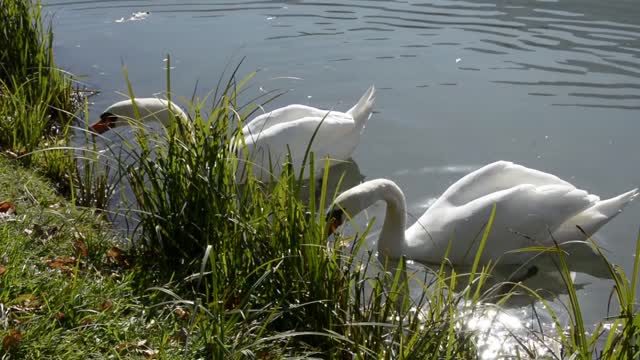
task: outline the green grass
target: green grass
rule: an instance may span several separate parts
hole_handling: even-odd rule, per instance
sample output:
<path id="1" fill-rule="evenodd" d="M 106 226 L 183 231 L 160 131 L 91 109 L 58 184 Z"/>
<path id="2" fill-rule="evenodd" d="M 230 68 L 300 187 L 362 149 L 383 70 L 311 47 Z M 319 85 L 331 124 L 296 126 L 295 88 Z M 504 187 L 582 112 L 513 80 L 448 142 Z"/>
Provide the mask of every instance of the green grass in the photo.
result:
<path id="1" fill-rule="evenodd" d="M 78 209 L 57 194 L 49 182 L 9 160 L 0 157 L 0 201 L 12 201 L 16 207 L 15 215 L 0 219 L 0 298 L 0 339 L 15 338 L 18 333 L 20 340 L 0 348 L 0 353 L 10 358 L 40 359 L 49 358 L 101 358 L 105 356 L 119 357 L 145 351 L 156 351 L 166 357 L 179 357 L 183 352 L 183 346 L 179 340 L 180 330 L 187 322 L 174 312 L 174 306 L 150 306 L 158 302 L 157 297 L 145 290 L 156 283 L 152 274 L 134 264 L 129 266 L 111 250 L 116 238 L 109 229 L 109 225 L 98 219 L 92 211 Z"/>
<path id="2" fill-rule="evenodd" d="M 35 167 L 52 179 L 59 190 L 71 198 L 78 205 L 105 208 L 112 190 L 107 182 L 113 175 L 99 165 L 96 152 L 81 150 L 82 156 L 77 154 L 78 150 L 67 148 L 79 105 L 72 99 L 81 98 L 79 90 L 74 88 L 73 77 L 55 66 L 53 55 L 53 32 L 48 19 L 42 13 L 40 1 L 0 0 L 0 17 L 2 24 L 0 35 L 0 149 L 4 154 L 19 160 L 24 165 Z M 85 104 L 85 117 L 89 113 Z"/>
<path id="3" fill-rule="evenodd" d="M 73 109 L 73 86 L 69 76 L 55 66 L 53 58 L 53 34 L 50 23 L 47 27 L 41 11 L 40 2 L 13 0 L 0 0 L 0 18 L 2 22 L 2 31 L 0 31 L 0 145 L 19 155 L 26 154 L 38 148 L 42 142 L 55 142 L 55 139 L 66 137 L 69 125 L 73 118 L 68 113 Z M 31 156 L 22 157 L 24 162 L 30 162 Z"/>

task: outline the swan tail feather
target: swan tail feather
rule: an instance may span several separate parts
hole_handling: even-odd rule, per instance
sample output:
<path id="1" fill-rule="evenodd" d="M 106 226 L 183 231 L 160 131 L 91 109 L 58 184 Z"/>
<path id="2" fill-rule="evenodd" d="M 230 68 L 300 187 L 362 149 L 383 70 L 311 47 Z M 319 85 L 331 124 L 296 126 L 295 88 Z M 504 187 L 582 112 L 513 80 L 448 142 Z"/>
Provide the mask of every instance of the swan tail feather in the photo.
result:
<path id="1" fill-rule="evenodd" d="M 585 235 L 576 227 L 578 226 L 585 231 L 588 235 L 592 235 L 599 229 L 616 216 L 632 201 L 640 194 L 637 188 L 612 198 L 596 202 L 595 204 L 574 216 L 566 221 L 553 232 L 553 236 L 557 239 L 561 241 L 583 239 Z"/>
<path id="2" fill-rule="evenodd" d="M 375 101 L 375 88 L 372 84 L 356 104 L 346 112 L 351 115 L 355 121 L 356 127 L 360 131 L 362 131 L 371 115 Z"/>
<path id="3" fill-rule="evenodd" d="M 600 213 L 610 218 L 615 216 L 622 211 L 624 207 L 638 196 L 639 192 L 637 188 L 632 190 L 613 198 L 601 201 L 594 205 L 591 209 L 597 210 Z"/>

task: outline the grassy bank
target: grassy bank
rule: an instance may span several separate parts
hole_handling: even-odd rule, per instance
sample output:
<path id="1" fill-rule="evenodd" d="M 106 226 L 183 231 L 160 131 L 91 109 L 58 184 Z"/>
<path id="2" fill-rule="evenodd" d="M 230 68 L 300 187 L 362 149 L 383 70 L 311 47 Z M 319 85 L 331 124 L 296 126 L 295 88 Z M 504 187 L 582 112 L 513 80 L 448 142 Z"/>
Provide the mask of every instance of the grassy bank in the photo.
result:
<path id="1" fill-rule="evenodd" d="M 440 266 L 427 283 L 405 271 L 405 262 L 380 264 L 364 244 L 369 227 L 356 237 L 327 242 L 324 211 L 335 195 L 325 174 L 322 184 L 301 182 L 299 169 L 286 168 L 274 183 L 262 184 L 250 176 L 244 184 L 236 181 L 237 164 L 248 159 L 230 150 L 239 127 L 249 119 L 255 104 L 243 100 L 244 87 L 251 78 L 238 79 L 235 71 L 206 99 L 196 100 L 189 106 L 191 120 L 176 119 L 164 132 L 156 133 L 132 124 L 136 136 L 125 144 L 130 162 L 117 164 L 115 169 L 130 183 L 138 205 L 140 245 L 127 252 L 114 245 L 129 241 L 112 232 L 95 207 L 106 203 L 104 178 L 93 180 L 99 168 L 90 152 L 80 171 L 73 152 L 50 149 L 67 145 L 73 109 L 66 97 L 72 90 L 70 79 L 54 68 L 50 29 L 44 26 L 40 10 L 29 1 L 1 1 L 7 31 L 22 40 L 19 45 L 4 38 L 2 65 L 11 70 L 3 72 L 0 100 L 1 135 L 0 180 L 0 222 L 0 333 L 2 358 L 198 358 L 221 359 L 247 358 L 408 359 L 437 358 L 477 358 L 477 335 L 464 328 L 463 319 L 482 310 L 482 303 L 500 293 L 499 305 L 512 294 L 510 289 L 483 286 L 491 277 L 492 267 L 475 267 L 471 274 L 458 274 Z M 567 327 L 556 320 L 556 333 L 563 352 L 546 357 L 637 359 L 640 321 L 635 302 L 638 264 L 629 278 L 613 266 L 609 267 L 615 280 L 614 297 L 620 308 L 606 327 L 603 323 L 588 335 L 574 287 L 560 255 L 560 270 L 570 296 L 567 308 L 571 320 Z M 517 339 L 519 355 L 524 358 L 540 355 L 525 339 Z M 416 300 L 407 295 L 407 281 L 426 290 Z M 532 290 L 530 296 L 546 302 Z M 320 161 L 309 154 L 308 162 Z M 491 233 L 488 225 L 483 242 Z M 553 320 L 558 317 L 547 307 Z"/>
<path id="2" fill-rule="evenodd" d="M 0 157 L 0 201 L 9 201 L 15 208 L 14 214 L 0 213 L 0 336 L 3 340 L 1 352 L 6 359 L 39 359 L 50 358 L 81 359 L 110 356 L 155 355 L 162 357 L 178 356 L 183 353 L 180 329 L 187 324 L 173 306 L 150 306 L 159 302 L 154 294 L 145 290 L 157 280 L 113 247 L 115 238 L 109 229 L 109 225 L 97 218 L 93 211 L 78 209 L 56 193 L 55 189 L 49 181 L 12 161 Z"/>

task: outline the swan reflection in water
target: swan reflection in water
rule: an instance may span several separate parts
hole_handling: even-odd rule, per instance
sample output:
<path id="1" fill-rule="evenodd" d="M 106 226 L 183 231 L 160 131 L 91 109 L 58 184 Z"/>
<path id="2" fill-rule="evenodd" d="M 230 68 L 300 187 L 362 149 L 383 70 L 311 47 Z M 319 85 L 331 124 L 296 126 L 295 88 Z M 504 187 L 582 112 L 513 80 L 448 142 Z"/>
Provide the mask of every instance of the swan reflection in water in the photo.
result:
<path id="1" fill-rule="evenodd" d="M 351 158 L 340 161 L 332 160 L 332 165 L 329 169 L 327 181 L 326 196 L 326 202 L 325 207 L 329 206 L 331 201 L 338 193 L 356 186 L 366 178 L 360 171 L 358 164 Z M 315 202 L 317 205 L 320 200 L 322 188 L 322 176 L 314 180 L 303 180 L 299 198 L 307 204 L 310 199 L 310 181 L 315 181 L 314 187 L 315 189 Z"/>

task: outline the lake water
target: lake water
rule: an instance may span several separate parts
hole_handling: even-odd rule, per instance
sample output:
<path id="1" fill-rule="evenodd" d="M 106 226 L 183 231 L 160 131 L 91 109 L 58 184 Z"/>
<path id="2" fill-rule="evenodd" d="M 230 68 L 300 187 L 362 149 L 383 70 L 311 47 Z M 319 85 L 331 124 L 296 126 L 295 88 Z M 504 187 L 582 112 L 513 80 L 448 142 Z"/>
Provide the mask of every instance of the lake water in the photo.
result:
<path id="1" fill-rule="evenodd" d="M 116 91 L 126 92 L 121 65 L 126 64 L 137 96 L 150 96 L 166 89 L 164 56 L 172 54 L 172 92 L 190 98 L 198 81 L 200 95 L 213 88 L 227 63 L 235 64 L 246 55 L 241 74 L 258 70 L 251 93 L 279 89 L 290 92 L 269 106 L 275 107 L 295 102 L 346 111 L 372 83 L 378 88 L 376 110 L 353 157 L 366 180 L 385 176 L 397 182 L 406 193 L 411 214 L 418 217 L 434 198 L 465 173 L 500 158 L 550 172 L 603 197 L 609 197 L 640 185 L 640 140 L 640 2 L 632 0 L 394 1 L 212 1 L 90 1 L 44 1 L 47 11 L 54 14 L 57 62 L 73 73 L 83 75 L 86 85 L 102 92 L 93 98 L 92 115 L 97 116 L 107 105 L 122 98 Z M 610 251 L 610 259 L 631 274 L 636 234 L 640 223 L 640 204 L 634 203 L 596 235 Z M 612 282 L 578 274 L 577 281 L 583 284 L 579 292 L 587 322 L 596 322 L 605 315 Z M 369 211 L 369 216 L 383 217 L 381 205 Z"/>

